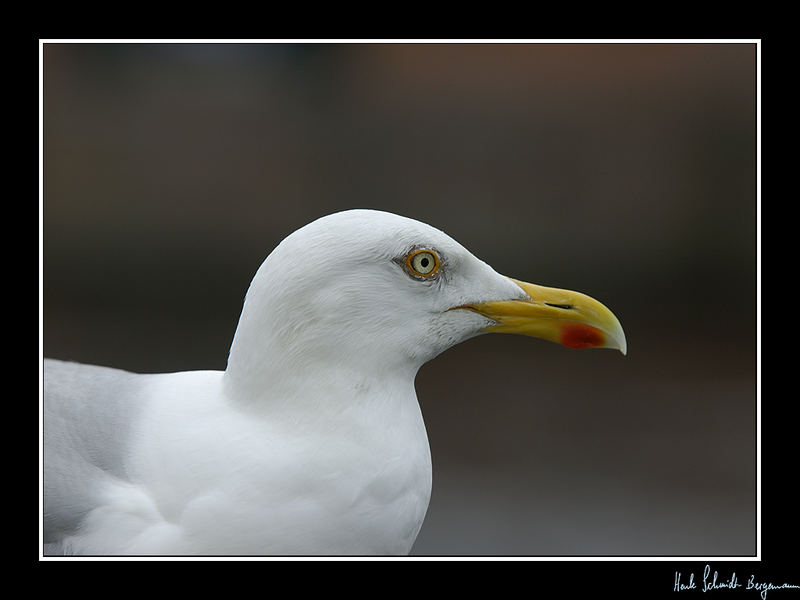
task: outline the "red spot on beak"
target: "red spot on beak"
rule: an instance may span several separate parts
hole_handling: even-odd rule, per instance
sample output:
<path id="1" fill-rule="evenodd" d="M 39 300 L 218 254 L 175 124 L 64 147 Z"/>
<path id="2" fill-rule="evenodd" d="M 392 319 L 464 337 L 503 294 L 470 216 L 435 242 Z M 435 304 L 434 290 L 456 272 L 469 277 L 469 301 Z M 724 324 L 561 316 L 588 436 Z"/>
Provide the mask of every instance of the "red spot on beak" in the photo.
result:
<path id="1" fill-rule="evenodd" d="M 605 346 L 605 336 L 602 331 L 587 325 L 573 323 L 565 325 L 561 328 L 561 336 L 560 343 L 568 347 L 576 349 L 599 347 Z"/>

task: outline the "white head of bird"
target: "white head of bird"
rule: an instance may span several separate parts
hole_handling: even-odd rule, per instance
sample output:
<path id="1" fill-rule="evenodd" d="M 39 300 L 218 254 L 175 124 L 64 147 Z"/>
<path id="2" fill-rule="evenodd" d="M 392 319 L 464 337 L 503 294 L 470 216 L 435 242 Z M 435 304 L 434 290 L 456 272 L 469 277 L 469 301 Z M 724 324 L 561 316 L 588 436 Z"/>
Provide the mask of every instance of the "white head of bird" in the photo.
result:
<path id="1" fill-rule="evenodd" d="M 226 378 L 251 394 L 275 381 L 286 381 L 286 373 L 328 369 L 357 380 L 362 372 L 414 376 L 419 367 L 456 343 L 487 332 L 515 333 L 542 338 L 576 348 L 603 347 L 626 351 L 626 340 L 618 319 L 603 304 L 583 294 L 526 283 L 503 276 L 445 233 L 422 222 L 389 213 L 366 209 L 340 212 L 320 218 L 286 237 L 261 265 L 250 286 L 230 353 Z"/>

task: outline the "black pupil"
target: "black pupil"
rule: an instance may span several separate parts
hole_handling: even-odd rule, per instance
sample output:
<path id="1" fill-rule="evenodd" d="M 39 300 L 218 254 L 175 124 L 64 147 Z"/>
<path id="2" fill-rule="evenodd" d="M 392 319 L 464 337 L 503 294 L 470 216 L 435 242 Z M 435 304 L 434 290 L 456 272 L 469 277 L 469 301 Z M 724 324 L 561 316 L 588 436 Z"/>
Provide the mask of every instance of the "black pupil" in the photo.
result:
<path id="1" fill-rule="evenodd" d="M 420 263 L 423 268 L 427 268 L 429 264 L 429 260 L 427 257 L 423 257 L 420 262 Z"/>

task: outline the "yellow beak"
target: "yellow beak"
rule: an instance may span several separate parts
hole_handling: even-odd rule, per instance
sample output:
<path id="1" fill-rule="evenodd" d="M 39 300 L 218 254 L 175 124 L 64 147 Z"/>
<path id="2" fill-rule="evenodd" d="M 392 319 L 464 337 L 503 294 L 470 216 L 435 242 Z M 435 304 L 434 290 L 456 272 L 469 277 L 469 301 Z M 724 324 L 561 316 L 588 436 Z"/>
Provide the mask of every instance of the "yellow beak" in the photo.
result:
<path id="1" fill-rule="evenodd" d="M 618 319 L 608 308 L 596 300 L 584 294 L 572 291 L 541 286 L 511 279 L 528 294 L 530 299 L 502 301 L 491 301 L 457 307 L 474 311 L 496 322 L 485 329 L 489 332 L 522 334 L 556 342 L 571 348 L 616 348 L 624 355 L 627 350 L 626 338 Z"/>

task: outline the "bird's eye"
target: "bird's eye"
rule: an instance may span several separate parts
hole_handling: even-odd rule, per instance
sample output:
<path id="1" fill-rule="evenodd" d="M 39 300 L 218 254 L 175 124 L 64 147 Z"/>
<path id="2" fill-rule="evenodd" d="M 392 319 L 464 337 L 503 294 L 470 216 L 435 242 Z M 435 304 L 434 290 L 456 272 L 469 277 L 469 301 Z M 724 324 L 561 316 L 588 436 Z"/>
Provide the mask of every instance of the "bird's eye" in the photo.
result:
<path id="1" fill-rule="evenodd" d="M 432 250 L 419 250 L 410 254 L 406 259 L 406 263 L 411 273 L 418 276 L 429 277 L 436 273 L 440 265 L 438 257 Z"/>

